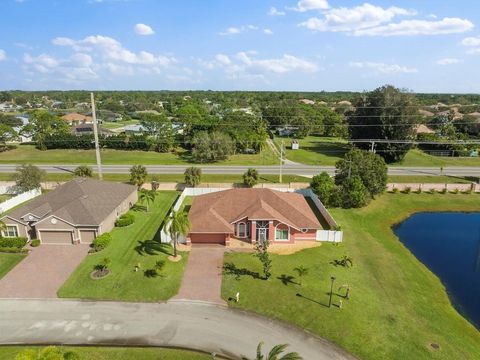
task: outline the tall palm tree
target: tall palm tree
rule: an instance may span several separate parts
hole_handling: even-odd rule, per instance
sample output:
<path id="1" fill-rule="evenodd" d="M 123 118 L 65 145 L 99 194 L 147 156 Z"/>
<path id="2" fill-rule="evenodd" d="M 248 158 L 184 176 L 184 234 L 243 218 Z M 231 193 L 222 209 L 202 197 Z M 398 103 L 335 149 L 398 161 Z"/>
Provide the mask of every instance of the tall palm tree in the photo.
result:
<path id="1" fill-rule="evenodd" d="M 254 360 L 304 360 L 297 352 L 293 352 L 287 353 L 283 355 L 282 354 L 288 346 L 288 344 L 281 344 L 274 346 L 266 356 L 262 354 L 262 348 L 264 344 L 263 342 L 260 342 L 257 347 L 257 352 L 256 356 Z M 249 360 L 245 356 L 242 360 Z"/>
<path id="2" fill-rule="evenodd" d="M 156 191 L 152 190 L 148 191 L 149 190 L 142 190 L 139 195 L 139 199 L 141 203 L 145 203 L 146 205 L 146 210 L 148 213 L 149 209 L 149 204 L 153 203 L 155 200 L 157 194 Z"/>
<path id="3" fill-rule="evenodd" d="M 190 223 L 187 212 L 183 211 L 177 212 L 179 211 L 172 211 L 171 218 L 171 222 L 169 232 L 173 240 L 174 248 L 174 257 L 177 258 L 177 247 L 178 239 L 180 235 L 186 236 L 190 229 Z"/>

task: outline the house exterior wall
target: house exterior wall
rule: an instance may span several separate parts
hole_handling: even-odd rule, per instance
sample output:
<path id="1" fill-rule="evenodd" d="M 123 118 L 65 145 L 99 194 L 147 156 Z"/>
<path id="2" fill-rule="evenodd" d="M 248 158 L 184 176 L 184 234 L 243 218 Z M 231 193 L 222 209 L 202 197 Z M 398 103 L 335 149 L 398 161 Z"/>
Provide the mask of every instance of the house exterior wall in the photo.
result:
<path id="1" fill-rule="evenodd" d="M 98 235 L 111 231 L 115 227 L 115 222 L 118 218 L 120 216 L 128 211 L 131 207 L 137 203 L 138 199 L 138 195 L 137 190 L 134 190 L 115 210 L 106 217 L 98 229 Z"/>
<path id="2" fill-rule="evenodd" d="M 294 240 L 295 241 L 300 241 L 305 240 L 309 241 L 312 240 L 316 240 L 316 235 L 317 229 L 308 229 L 307 232 L 302 232 L 295 229 L 291 229 L 291 236 Z"/>
<path id="3" fill-rule="evenodd" d="M 17 226 L 18 232 L 19 237 L 27 237 L 28 239 L 28 227 L 21 223 L 17 221 L 7 217 L 6 217 L 1 220 L 4 222 L 6 226 Z"/>

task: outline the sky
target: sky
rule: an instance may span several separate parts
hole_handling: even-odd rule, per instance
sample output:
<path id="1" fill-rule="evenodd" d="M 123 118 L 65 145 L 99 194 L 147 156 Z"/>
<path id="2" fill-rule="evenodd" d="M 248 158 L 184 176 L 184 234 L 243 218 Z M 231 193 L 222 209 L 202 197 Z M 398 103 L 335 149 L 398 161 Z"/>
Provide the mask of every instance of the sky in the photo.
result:
<path id="1" fill-rule="evenodd" d="M 89 89 L 95 90 L 194 90 L 363 91 L 390 84 L 417 92 L 480 93 L 480 0 L 367 0 L 48 0 L 1 0 L 0 45 L 0 89 L 45 90 Z"/>

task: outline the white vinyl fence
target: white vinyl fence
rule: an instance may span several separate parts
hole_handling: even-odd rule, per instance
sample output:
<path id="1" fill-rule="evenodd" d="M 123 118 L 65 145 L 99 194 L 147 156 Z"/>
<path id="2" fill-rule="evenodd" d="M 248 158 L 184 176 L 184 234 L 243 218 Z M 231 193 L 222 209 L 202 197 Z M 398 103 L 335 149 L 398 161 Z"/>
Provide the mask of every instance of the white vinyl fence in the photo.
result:
<path id="1" fill-rule="evenodd" d="M 276 188 L 271 190 L 287 192 L 294 192 L 302 194 L 303 196 L 311 198 L 316 207 L 324 218 L 332 230 L 318 230 L 316 236 L 316 241 L 333 242 L 342 242 L 343 238 L 343 231 L 336 230 L 338 225 L 321 201 L 311 189 Z M 191 196 L 195 196 L 227 190 L 229 188 L 185 188 L 180 196 L 175 203 L 172 209 L 177 212 L 181 207 L 186 197 Z M 172 241 L 169 231 L 171 221 L 168 219 L 164 227 L 161 231 L 161 242 L 168 243 Z M 186 239 L 182 237 L 179 241 L 181 243 L 186 243 Z"/>
<path id="2" fill-rule="evenodd" d="M 32 190 L 17 195 L 9 199 L 4 202 L 0 203 L 0 214 L 5 212 L 21 204 L 26 201 L 30 200 L 38 196 L 42 193 L 40 188 Z"/>

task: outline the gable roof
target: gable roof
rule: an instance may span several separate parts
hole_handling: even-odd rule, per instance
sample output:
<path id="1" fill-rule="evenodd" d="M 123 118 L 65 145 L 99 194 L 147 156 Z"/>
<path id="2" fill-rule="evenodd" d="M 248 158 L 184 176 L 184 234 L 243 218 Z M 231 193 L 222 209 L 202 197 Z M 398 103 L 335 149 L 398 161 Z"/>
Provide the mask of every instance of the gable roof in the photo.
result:
<path id="1" fill-rule="evenodd" d="M 11 212 L 8 216 L 22 222 L 29 221 L 26 217 L 30 215 L 38 218 L 30 221 L 37 220 L 40 222 L 47 217 L 54 216 L 74 225 L 100 225 L 108 215 L 112 213 L 129 195 L 136 191 L 136 187 L 131 185 L 83 178 L 77 178 L 59 186 L 54 190 L 36 198 L 22 207 Z"/>
<path id="2" fill-rule="evenodd" d="M 62 119 L 68 122 L 79 121 L 92 122 L 93 120 L 94 119 L 90 116 L 87 116 L 82 114 L 76 113 L 69 113 L 63 116 L 62 115 Z"/>
<path id="3" fill-rule="evenodd" d="M 232 189 L 194 197 L 189 213 L 191 225 L 190 233 L 234 233 L 234 224 L 242 219 L 257 220 L 277 220 L 297 229 L 307 228 L 321 229 L 321 225 L 303 195 L 295 193 L 290 193 L 266 189 Z"/>

